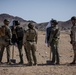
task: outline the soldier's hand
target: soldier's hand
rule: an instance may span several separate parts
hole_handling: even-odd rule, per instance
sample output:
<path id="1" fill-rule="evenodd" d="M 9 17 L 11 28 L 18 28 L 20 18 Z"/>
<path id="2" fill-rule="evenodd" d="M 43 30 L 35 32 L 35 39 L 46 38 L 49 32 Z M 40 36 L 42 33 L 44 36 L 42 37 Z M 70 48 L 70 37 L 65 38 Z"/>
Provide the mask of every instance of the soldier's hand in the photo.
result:
<path id="1" fill-rule="evenodd" d="M 48 47 L 51 45 L 48 43 L 47 46 Z"/>
<path id="2" fill-rule="evenodd" d="M 70 41 L 70 43 L 74 45 L 76 43 L 74 41 Z"/>
<path id="3" fill-rule="evenodd" d="M 70 41 L 70 44 L 72 44 L 72 41 Z"/>
<path id="4" fill-rule="evenodd" d="M 37 42 L 36 43 L 37 45 Z"/>
<path id="5" fill-rule="evenodd" d="M 9 45 L 12 45 L 11 38 L 9 41 Z"/>

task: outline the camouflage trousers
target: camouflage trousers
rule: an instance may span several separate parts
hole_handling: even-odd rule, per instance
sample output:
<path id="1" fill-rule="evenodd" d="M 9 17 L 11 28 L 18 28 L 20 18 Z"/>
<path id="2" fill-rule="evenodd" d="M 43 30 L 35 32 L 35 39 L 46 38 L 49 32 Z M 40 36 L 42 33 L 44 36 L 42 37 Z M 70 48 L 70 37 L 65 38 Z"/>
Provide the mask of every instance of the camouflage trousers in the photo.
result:
<path id="1" fill-rule="evenodd" d="M 23 40 L 18 40 L 17 43 L 19 52 L 20 62 L 23 63 L 23 55 L 22 50 Z"/>
<path id="2" fill-rule="evenodd" d="M 0 37 L 0 48 L 1 46 L 5 46 L 10 45 L 8 44 L 10 43 L 5 41 L 5 36 L 1 36 L 3 37 Z"/>
<path id="3" fill-rule="evenodd" d="M 24 44 L 24 48 L 27 60 L 28 61 L 29 61 L 28 52 L 28 50 L 26 48 L 26 44 Z"/>
<path id="4" fill-rule="evenodd" d="M 37 63 L 36 55 L 35 52 L 36 52 L 36 45 L 35 42 L 30 42 L 30 41 L 28 41 L 26 42 L 26 49 L 28 54 L 28 62 L 29 62 L 29 64 L 32 64 L 32 57 L 33 57 L 33 60 L 35 65 Z M 32 56 L 32 57 L 31 56 Z"/>
<path id="5" fill-rule="evenodd" d="M 59 58 L 58 45 L 58 41 L 56 42 L 52 42 L 50 46 L 51 46 L 50 49 L 51 47 L 52 57 L 52 62 L 55 63 L 55 62 L 58 63 L 60 62 Z"/>
<path id="6" fill-rule="evenodd" d="M 72 43 L 74 54 L 73 62 L 76 62 L 76 43 L 74 43 L 73 45 Z"/>
<path id="7" fill-rule="evenodd" d="M 6 45 L 8 46 L 1 46 L 0 55 L 0 63 L 2 61 L 3 53 L 6 47 L 7 55 L 7 62 L 11 61 L 10 60 L 10 45 Z"/>

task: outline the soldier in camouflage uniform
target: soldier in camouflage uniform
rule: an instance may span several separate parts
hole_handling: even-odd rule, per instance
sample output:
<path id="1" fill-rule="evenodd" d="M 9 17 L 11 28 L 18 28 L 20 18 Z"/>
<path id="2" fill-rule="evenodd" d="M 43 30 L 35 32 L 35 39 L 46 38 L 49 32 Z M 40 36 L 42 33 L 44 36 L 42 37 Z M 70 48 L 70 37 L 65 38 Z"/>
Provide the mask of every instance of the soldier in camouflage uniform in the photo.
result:
<path id="1" fill-rule="evenodd" d="M 29 28 L 26 32 L 24 40 L 25 39 L 24 45 L 25 44 L 28 55 L 28 61 L 30 66 L 31 66 L 33 65 L 31 55 L 31 52 L 33 57 L 34 63 L 34 65 L 37 65 L 37 61 L 35 51 L 36 53 L 36 49 L 37 39 L 37 33 L 35 29 L 34 28 L 33 24 L 31 22 L 30 24 L 29 22 L 28 27 Z"/>
<path id="2" fill-rule="evenodd" d="M 19 64 L 23 64 L 23 55 L 22 50 L 23 40 L 24 34 L 24 30 L 20 25 L 19 21 L 15 20 L 14 23 L 15 27 L 13 31 L 14 31 L 14 35 L 16 36 L 16 40 L 19 52 L 20 61 Z M 14 38 L 14 40 L 15 40 L 15 39 Z"/>
<path id="3" fill-rule="evenodd" d="M 51 20 L 51 27 L 47 28 L 47 41 L 49 44 L 50 47 L 51 45 L 50 49 L 51 47 L 52 55 L 52 59 L 51 64 L 59 64 L 60 60 L 59 59 L 58 46 L 58 44 L 60 32 L 57 24 L 59 23 L 55 20 Z"/>
<path id="4" fill-rule="evenodd" d="M 0 54 L 0 63 L 2 63 L 2 59 L 4 50 L 6 47 L 7 55 L 7 63 L 10 64 L 11 63 L 10 60 L 10 43 L 12 36 L 11 30 L 8 25 L 9 25 L 9 21 L 6 19 L 4 21 L 5 35 L 5 37 L 4 38 L 6 43 L 7 41 L 7 44 L 6 45 L 2 45 L 1 47 Z"/>
<path id="5" fill-rule="evenodd" d="M 73 25 L 71 29 L 71 35 L 70 33 L 71 41 L 70 43 L 72 44 L 74 53 L 74 57 L 73 62 L 69 63 L 71 64 L 75 64 L 76 60 L 76 17 L 74 15 L 71 19 L 71 21 Z"/>

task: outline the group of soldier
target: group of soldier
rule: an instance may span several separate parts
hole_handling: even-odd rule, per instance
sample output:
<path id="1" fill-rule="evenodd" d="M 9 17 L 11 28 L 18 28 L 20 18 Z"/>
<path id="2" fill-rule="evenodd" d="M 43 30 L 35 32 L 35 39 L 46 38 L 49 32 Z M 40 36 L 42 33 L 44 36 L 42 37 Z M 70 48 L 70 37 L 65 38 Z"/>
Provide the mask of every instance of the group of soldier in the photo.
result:
<path id="1" fill-rule="evenodd" d="M 17 48 L 18 46 L 20 60 L 19 64 L 23 64 L 24 63 L 23 60 L 22 46 L 24 45 L 25 53 L 26 51 L 26 56 L 28 61 L 28 65 L 32 66 L 33 65 L 37 65 L 37 60 L 36 55 L 35 51 L 36 53 L 36 47 L 38 36 L 37 31 L 34 26 L 33 23 L 29 23 L 28 25 L 28 29 L 25 31 L 20 25 L 19 21 L 15 20 L 14 22 L 13 20 L 13 26 L 11 27 L 7 26 L 9 25 L 9 22 L 6 18 L 4 21 L 4 25 L 2 27 L 3 29 L 1 31 L 1 28 L 0 29 L 1 33 L 0 31 L 0 38 L 4 39 L 5 43 L 2 41 L 0 44 L 0 64 L 2 64 L 2 59 L 4 50 L 6 47 L 7 55 L 7 63 L 10 64 L 11 64 L 10 57 L 10 48 L 11 44 L 15 45 L 16 42 L 17 44 Z M 60 32 L 60 29 L 59 29 L 57 20 L 52 19 L 50 22 L 51 26 L 46 29 L 47 35 L 46 40 L 49 48 L 50 46 L 52 54 L 52 59 L 50 63 L 51 64 L 60 64 L 60 62 L 58 48 Z M 71 41 L 70 43 L 72 44 L 74 53 L 74 57 L 73 62 L 69 63 L 71 64 L 75 64 L 76 60 L 76 18 L 74 15 L 72 18 L 71 16 L 71 21 L 73 26 L 72 26 L 71 30 L 71 34 L 70 35 Z M 34 62 L 33 64 L 32 59 L 32 57 Z M 2 31 L 3 30 L 4 30 L 4 32 Z M 4 34 L 3 36 L 2 33 Z"/>
<path id="2" fill-rule="evenodd" d="M 13 24 L 10 28 L 9 25 L 9 20 L 5 19 L 4 21 L 4 25 L 0 28 L 1 33 L 0 34 L 1 35 L 0 38 L 1 39 L 2 37 L 2 41 L 0 41 L 0 64 L 4 63 L 2 61 L 3 53 L 6 47 L 7 55 L 7 62 L 5 63 L 9 64 L 13 64 L 12 63 L 10 59 L 10 47 L 11 45 L 15 45 L 16 42 L 18 48 L 20 60 L 21 61 L 17 64 L 23 64 L 24 63 L 23 60 L 22 46 L 24 45 L 25 53 L 26 51 L 26 56 L 28 61 L 28 65 L 31 65 L 29 66 L 33 65 L 37 65 L 37 61 L 35 53 L 36 51 L 36 46 L 35 46 L 37 43 L 37 33 L 36 29 L 35 29 L 33 24 L 31 23 L 28 24 L 28 29 L 26 31 L 20 26 L 20 22 L 18 20 L 14 20 L 13 23 Z M 32 61 L 32 57 L 31 56 L 33 56 L 34 64 Z M 3 28 L 5 32 L 2 32 Z M 5 35 L 2 35 L 3 34 Z M 31 54 L 32 52 L 32 55 Z"/>
<path id="3" fill-rule="evenodd" d="M 46 41 L 47 39 L 48 46 L 50 46 L 52 53 L 52 57 L 51 64 L 60 64 L 59 54 L 58 50 L 58 46 L 59 42 L 58 44 L 59 40 L 60 32 L 58 25 L 58 22 L 55 20 L 51 20 L 51 27 L 48 27 L 46 31 L 47 31 L 47 36 Z M 70 42 L 72 45 L 74 53 L 74 57 L 72 62 L 69 64 L 75 64 L 76 62 L 76 17 L 74 16 L 72 17 L 71 18 L 71 22 L 72 24 L 70 37 L 71 41 Z"/>

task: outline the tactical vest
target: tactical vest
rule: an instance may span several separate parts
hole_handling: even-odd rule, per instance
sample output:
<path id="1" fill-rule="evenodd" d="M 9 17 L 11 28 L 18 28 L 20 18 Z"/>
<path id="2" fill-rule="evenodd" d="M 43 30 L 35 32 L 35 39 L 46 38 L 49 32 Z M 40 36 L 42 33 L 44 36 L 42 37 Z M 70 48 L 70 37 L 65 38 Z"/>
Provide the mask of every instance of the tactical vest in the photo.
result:
<path id="1" fill-rule="evenodd" d="M 36 34 L 36 30 L 34 29 L 28 29 L 27 32 L 27 36 L 26 40 L 29 41 L 34 41 L 35 39 Z"/>
<path id="2" fill-rule="evenodd" d="M 51 28 L 49 41 L 51 43 L 52 42 L 56 42 L 59 37 L 60 33 L 59 32 L 59 28 L 57 27 L 53 28 Z"/>
<path id="3" fill-rule="evenodd" d="M 24 35 L 24 31 L 22 27 L 18 26 L 17 28 L 16 26 L 16 36 L 18 40 L 23 40 Z"/>

